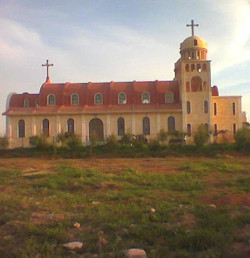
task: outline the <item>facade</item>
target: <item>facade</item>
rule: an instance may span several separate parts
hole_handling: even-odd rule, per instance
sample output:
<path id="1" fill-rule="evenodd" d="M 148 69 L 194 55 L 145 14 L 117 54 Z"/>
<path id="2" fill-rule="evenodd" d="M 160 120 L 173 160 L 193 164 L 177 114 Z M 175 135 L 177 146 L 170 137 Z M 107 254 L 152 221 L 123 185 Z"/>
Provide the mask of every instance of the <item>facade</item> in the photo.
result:
<path id="1" fill-rule="evenodd" d="M 81 137 L 83 144 L 88 144 L 91 135 L 95 135 L 96 139 L 100 141 L 105 141 L 109 135 L 120 137 L 127 133 L 135 135 L 144 134 L 148 140 L 156 138 L 161 129 L 167 132 L 176 130 L 187 133 L 186 139 L 187 143 L 192 143 L 194 135 L 201 123 L 207 127 L 211 141 L 220 141 L 218 136 L 221 132 L 231 140 L 236 131 L 242 127 L 241 96 L 221 97 L 216 86 L 211 87 L 211 61 L 207 59 L 207 44 L 201 37 L 191 36 L 183 41 L 180 46 L 180 58 L 175 64 L 175 77 L 173 81 L 112 82 L 98 83 L 51 83 L 48 75 L 46 82 L 42 85 L 39 94 L 10 94 L 7 100 L 6 112 L 2 115 L 6 115 L 6 134 L 10 142 L 10 148 L 23 147 L 29 146 L 29 136 L 45 134 L 51 142 L 55 142 L 57 135 L 64 132 L 76 133 Z"/>

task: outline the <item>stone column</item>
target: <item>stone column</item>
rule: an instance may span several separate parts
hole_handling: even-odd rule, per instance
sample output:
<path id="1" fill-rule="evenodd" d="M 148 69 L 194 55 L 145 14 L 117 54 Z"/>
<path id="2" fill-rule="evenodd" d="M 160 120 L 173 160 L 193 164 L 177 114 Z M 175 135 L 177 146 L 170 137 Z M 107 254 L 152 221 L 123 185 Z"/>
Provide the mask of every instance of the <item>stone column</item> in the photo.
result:
<path id="1" fill-rule="evenodd" d="M 37 133 L 37 132 L 36 128 L 37 130 L 36 125 L 36 117 L 32 117 L 31 122 L 31 132 L 32 136 L 36 135 Z"/>
<path id="2" fill-rule="evenodd" d="M 161 119 L 160 114 L 157 114 L 156 119 L 156 128 L 157 132 L 156 130 L 156 136 L 159 132 L 161 127 Z"/>
<path id="3" fill-rule="evenodd" d="M 135 125 L 135 114 L 132 114 L 131 118 L 132 128 L 131 127 L 132 131 L 132 135 L 135 135 L 136 133 L 136 132 L 135 128 L 136 130 Z"/>
<path id="4" fill-rule="evenodd" d="M 57 134 L 60 134 L 62 132 L 61 123 L 61 117 L 59 116 L 56 117 L 56 122 Z"/>
<path id="5" fill-rule="evenodd" d="M 111 115 L 107 114 L 106 125 L 106 139 L 110 136 L 111 132 L 110 123 L 110 116 Z M 105 140 L 105 135 L 104 138 Z"/>
<path id="6" fill-rule="evenodd" d="M 82 114 L 81 119 L 81 137 L 82 143 L 86 143 L 87 139 L 86 138 L 87 134 L 86 129 L 87 129 L 86 127 L 86 123 L 85 118 Z"/>

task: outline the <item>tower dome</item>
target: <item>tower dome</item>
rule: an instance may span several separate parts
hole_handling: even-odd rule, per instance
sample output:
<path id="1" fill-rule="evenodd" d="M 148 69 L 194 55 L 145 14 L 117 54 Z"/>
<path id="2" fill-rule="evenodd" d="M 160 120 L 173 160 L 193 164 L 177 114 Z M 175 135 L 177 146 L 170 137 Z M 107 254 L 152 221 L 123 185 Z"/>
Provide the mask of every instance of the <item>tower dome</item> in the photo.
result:
<path id="1" fill-rule="evenodd" d="M 207 48 L 207 44 L 203 38 L 196 36 L 192 36 L 187 38 L 180 44 L 180 52 L 182 59 L 195 59 L 206 60 Z"/>

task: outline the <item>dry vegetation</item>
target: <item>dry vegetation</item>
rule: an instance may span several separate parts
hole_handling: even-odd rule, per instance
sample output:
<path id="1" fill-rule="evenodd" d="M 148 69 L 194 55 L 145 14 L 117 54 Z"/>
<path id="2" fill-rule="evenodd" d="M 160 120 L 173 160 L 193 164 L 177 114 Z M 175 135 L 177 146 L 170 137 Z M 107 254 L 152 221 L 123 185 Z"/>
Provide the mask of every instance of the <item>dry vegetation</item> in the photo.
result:
<path id="1" fill-rule="evenodd" d="M 126 249 L 136 247 L 145 249 L 149 257 L 247 257 L 250 253 L 249 243 L 250 239 L 250 162 L 249 157 L 229 157 L 213 159 L 207 158 L 182 157 L 123 159 L 56 159 L 18 158 L 0 159 L 0 252 L 3 257 L 122 257 Z M 78 251 L 68 251 L 61 245 L 71 241 L 80 241 L 84 242 L 84 247 Z M 100 232 L 107 241 L 102 246 L 98 241 Z M 154 213 L 149 212 L 153 207 Z M 79 227 L 73 225 L 79 223 Z"/>

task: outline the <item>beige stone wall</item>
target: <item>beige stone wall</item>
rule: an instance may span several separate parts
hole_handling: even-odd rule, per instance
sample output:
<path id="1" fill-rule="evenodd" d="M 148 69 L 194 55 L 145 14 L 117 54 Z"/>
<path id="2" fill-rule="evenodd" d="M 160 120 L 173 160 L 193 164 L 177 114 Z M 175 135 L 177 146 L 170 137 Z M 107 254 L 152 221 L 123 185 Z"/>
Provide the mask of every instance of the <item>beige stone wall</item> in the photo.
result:
<path id="1" fill-rule="evenodd" d="M 14 116 L 8 117 L 8 127 L 7 131 L 10 141 L 10 148 L 27 147 L 29 146 L 29 137 L 33 135 L 42 135 L 42 121 L 48 118 L 50 126 L 49 131 L 50 135 L 49 140 L 51 142 L 56 142 L 56 137 L 59 133 L 68 131 L 67 124 L 67 120 L 70 118 L 74 119 L 74 123 L 75 133 L 80 136 L 84 145 L 89 139 L 89 122 L 94 118 L 102 119 L 103 125 L 104 137 L 105 139 L 112 134 L 117 136 L 118 132 L 117 127 L 117 119 L 122 116 L 125 120 L 125 132 L 137 135 L 143 133 L 142 119 L 146 116 L 150 118 L 150 135 L 147 136 L 148 139 L 155 139 L 161 129 L 168 131 L 168 127 L 167 120 L 169 116 L 173 116 L 175 119 L 176 130 L 182 131 L 182 116 L 181 111 L 175 110 L 177 111 L 165 112 L 153 112 L 155 111 L 148 112 L 126 113 L 112 114 L 108 113 L 92 115 L 92 114 L 58 115 L 36 116 Z M 25 121 L 25 138 L 18 138 L 18 122 L 21 118 Z"/>
<path id="2" fill-rule="evenodd" d="M 218 142 L 229 141 L 233 141 L 234 133 L 234 123 L 236 127 L 236 131 L 242 128 L 242 118 L 241 101 L 241 97 L 239 96 L 213 96 L 212 99 L 211 103 L 212 119 L 212 129 L 213 135 L 215 132 L 215 125 L 217 125 L 217 130 L 218 132 L 222 130 L 227 132 L 224 134 L 220 134 L 215 137 L 214 136 L 214 141 Z M 235 103 L 235 114 L 233 114 L 233 103 Z M 214 103 L 216 103 L 216 108 L 217 114 L 215 114 L 214 107 Z"/>
<path id="3" fill-rule="evenodd" d="M 210 60 L 189 60 L 181 59 L 176 62 L 175 67 L 177 71 L 176 76 L 176 80 L 178 80 L 180 85 L 180 89 L 182 102 L 183 122 L 182 127 L 182 131 L 187 132 L 187 125 L 190 124 L 191 126 L 191 136 L 187 136 L 186 139 L 187 143 L 193 143 L 193 136 L 197 130 L 200 124 L 208 124 L 209 130 L 211 126 L 211 108 L 210 110 L 211 102 L 211 79 Z M 191 89 L 191 82 L 192 78 L 196 76 L 200 78 L 202 82 L 202 91 L 192 92 Z M 208 113 L 204 113 L 204 101 L 208 101 Z M 191 107 L 191 112 L 189 115 L 187 112 L 187 101 L 190 101 Z M 206 65 L 206 69 L 197 70 L 198 63 L 202 68 L 204 63 Z M 186 85 L 188 81 L 190 89 L 190 91 L 187 91 Z M 192 65 L 195 65 L 195 71 L 190 69 Z M 186 65 L 189 65 L 189 71 L 185 70 Z"/>

